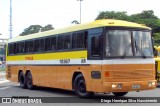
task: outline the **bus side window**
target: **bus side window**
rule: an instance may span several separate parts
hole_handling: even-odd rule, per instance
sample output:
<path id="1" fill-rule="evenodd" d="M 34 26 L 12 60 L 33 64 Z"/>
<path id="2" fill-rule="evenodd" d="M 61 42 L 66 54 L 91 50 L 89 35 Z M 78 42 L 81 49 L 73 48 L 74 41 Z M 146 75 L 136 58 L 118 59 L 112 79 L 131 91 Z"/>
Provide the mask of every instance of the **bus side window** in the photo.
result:
<path id="1" fill-rule="evenodd" d="M 29 49 L 30 41 L 26 41 L 25 44 L 25 53 L 28 53 L 29 51 Z"/>
<path id="2" fill-rule="evenodd" d="M 44 45 L 44 39 L 36 39 L 35 42 L 35 52 L 43 52 L 45 48 Z"/>
<path id="3" fill-rule="evenodd" d="M 79 33 L 74 33 L 72 37 L 72 48 L 74 49 L 87 48 L 87 33 L 85 32 L 77 32 Z"/>
<path id="4" fill-rule="evenodd" d="M 68 35 L 64 35 L 58 36 L 58 43 L 57 47 L 58 45 L 58 50 L 65 50 L 70 49 L 71 44 L 70 37 L 71 37 L 69 33 Z"/>
<path id="5" fill-rule="evenodd" d="M 44 39 L 40 39 L 39 42 L 39 52 L 43 52 L 45 48 L 44 45 Z"/>
<path id="6" fill-rule="evenodd" d="M 24 42 L 18 42 L 17 45 L 17 53 L 24 53 L 25 51 L 24 47 L 25 48 L 24 46 Z"/>
<path id="7" fill-rule="evenodd" d="M 52 37 L 51 40 L 51 49 L 52 51 L 56 51 L 56 37 Z"/>
<path id="8" fill-rule="evenodd" d="M 45 38 L 45 51 L 51 51 L 51 38 L 49 37 L 47 38 Z"/>
<path id="9" fill-rule="evenodd" d="M 17 46 L 16 43 L 11 43 L 7 46 L 9 46 L 9 55 L 11 55 L 16 54 L 16 50 Z"/>
<path id="10" fill-rule="evenodd" d="M 39 40 L 37 38 L 35 41 L 34 50 L 35 52 L 39 52 Z"/>
<path id="11" fill-rule="evenodd" d="M 34 52 L 34 40 L 33 40 L 29 42 L 29 52 Z"/>
<path id="12" fill-rule="evenodd" d="M 91 38 L 91 56 L 95 57 L 99 57 L 100 55 L 100 36 L 94 36 L 92 37 Z"/>

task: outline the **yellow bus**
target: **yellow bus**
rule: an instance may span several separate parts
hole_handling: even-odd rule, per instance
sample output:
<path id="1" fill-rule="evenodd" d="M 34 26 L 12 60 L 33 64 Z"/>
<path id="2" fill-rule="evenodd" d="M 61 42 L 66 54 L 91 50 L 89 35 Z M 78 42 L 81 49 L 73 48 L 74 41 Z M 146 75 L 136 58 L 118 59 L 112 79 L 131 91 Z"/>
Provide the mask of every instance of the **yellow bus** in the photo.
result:
<path id="1" fill-rule="evenodd" d="M 155 62 L 156 74 L 156 78 L 157 82 L 160 82 L 160 46 L 154 46 L 154 53 L 155 57 L 153 58 L 155 58 Z"/>
<path id="2" fill-rule="evenodd" d="M 135 23 L 120 20 L 108 19 L 104 19 L 100 20 L 97 20 L 93 22 L 82 24 L 77 25 L 62 29 L 52 30 L 24 36 L 19 36 L 9 40 L 6 47 L 7 51 L 6 52 L 7 68 L 6 75 L 7 79 L 15 82 L 19 82 L 21 88 L 34 89 L 35 86 L 40 86 L 63 89 L 70 90 L 74 90 L 76 94 L 80 97 L 86 97 L 93 96 L 94 93 L 112 93 L 116 96 L 123 96 L 130 91 L 150 90 L 155 88 L 157 84 L 155 77 L 155 63 L 153 53 L 153 47 L 151 33 L 151 28 Z"/>

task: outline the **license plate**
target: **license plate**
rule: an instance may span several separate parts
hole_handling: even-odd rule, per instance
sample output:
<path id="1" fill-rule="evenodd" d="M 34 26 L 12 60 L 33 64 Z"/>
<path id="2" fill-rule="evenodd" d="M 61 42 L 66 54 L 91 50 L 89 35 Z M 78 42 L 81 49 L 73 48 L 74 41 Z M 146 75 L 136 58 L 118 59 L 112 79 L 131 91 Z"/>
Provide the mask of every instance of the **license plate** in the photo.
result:
<path id="1" fill-rule="evenodd" d="M 142 87 L 138 84 L 134 84 L 136 85 L 132 85 L 132 89 L 140 89 Z"/>

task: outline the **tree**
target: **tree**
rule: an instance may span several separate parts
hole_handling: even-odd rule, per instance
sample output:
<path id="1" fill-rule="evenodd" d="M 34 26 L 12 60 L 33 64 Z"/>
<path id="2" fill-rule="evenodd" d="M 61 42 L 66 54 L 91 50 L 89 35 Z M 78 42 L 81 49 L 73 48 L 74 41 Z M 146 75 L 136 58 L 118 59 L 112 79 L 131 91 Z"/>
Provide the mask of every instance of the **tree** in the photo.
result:
<path id="1" fill-rule="evenodd" d="M 40 25 L 32 25 L 25 29 L 24 30 L 20 35 L 21 36 L 27 35 L 31 34 L 45 31 L 54 29 L 51 24 L 49 24 L 43 27 Z"/>
<path id="2" fill-rule="evenodd" d="M 151 27 L 154 33 L 160 32 L 160 27 L 159 29 L 160 25 L 160 19 L 158 19 L 158 17 L 154 15 L 154 14 L 153 10 L 149 10 L 147 11 L 142 11 L 142 13 L 134 14 L 130 16 L 130 20 L 128 21 L 136 22 L 137 23 L 144 24 L 149 27 Z"/>
<path id="3" fill-rule="evenodd" d="M 117 19 L 124 20 L 128 20 L 129 16 L 127 16 L 126 12 L 122 11 L 122 12 L 108 11 L 103 12 L 105 11 L 101 12 L 100 12 L 96 19 L 96 20 L 101 19 Z"/>
<path id="4" fill-rule="evenodd" d="M 25 29 L 24 30 L 20 35 L 21 36 L 27 35 L 40 32 L 41 31 L 41 27 L 42 29 L 43 27 L 39 25 L 32 25 L 27 28 Z"/>
<path id="5" fill-rule="evenodd" d="M 76 20 L 74 20 L 70 23 L 75 24 L 81 24 Z"/>
<path id="6" fill-rule="evenodd" d="M 146 10 L 144 11 L 140 12 L 142 13 L 134 14 L 130 15 L 130 16 L 125 13 L 127 12 L 121 11 L 123 12 L 108 11 L 104 11 L 99 13 L 96 19 L 96 20 L 99 19 L 117 19 L 129 21 L 134 22 L 141 24 L 145 24 L 147 26 L 152 28 L 153 32 L 160 32 L 160 19 L 158 19 L 158 17 L 154 15 L 154 14 L 153 10 Z"/>
<path id="7" fill-rule="evenodd" d="M 42 32 L 54 29 L 52 25 L 50 24 L 49 24 L 45 26 L 41 29 L 41 33 Z"/>
<path id="8" fill-rule="evenodd" d="M 147 10 L 143 11 L 140 13 L 129 15 L 125 14 L 127 13 L 123 11 L 122 12 L 108 11 L 104 11 L 100 12 L 96 18 L 96 20 L 101 19 L 117 19 L 129 21 L 134 22 L 141 24 L 145 24 L 147 26 L 152 28 L 152 30 L 155 42 L 156 45 L 160 45 L 160 19 L 156 16 L 154 15 L 154 11 L 152 10 Z"/>

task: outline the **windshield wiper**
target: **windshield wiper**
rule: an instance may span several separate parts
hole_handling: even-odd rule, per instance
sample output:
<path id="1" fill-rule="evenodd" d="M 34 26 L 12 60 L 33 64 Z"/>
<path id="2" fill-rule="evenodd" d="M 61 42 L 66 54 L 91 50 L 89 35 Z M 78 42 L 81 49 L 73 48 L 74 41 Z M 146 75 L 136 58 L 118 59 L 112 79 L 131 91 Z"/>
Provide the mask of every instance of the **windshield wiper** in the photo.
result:
<path id="1" fill-rule="evenodd" d="M 143 52 L 136 43 L 136 40 L 135 42 L 135 46 L 136 48 L 140 53 L 143 58 L 146 58 L 145 54 Z"/>

